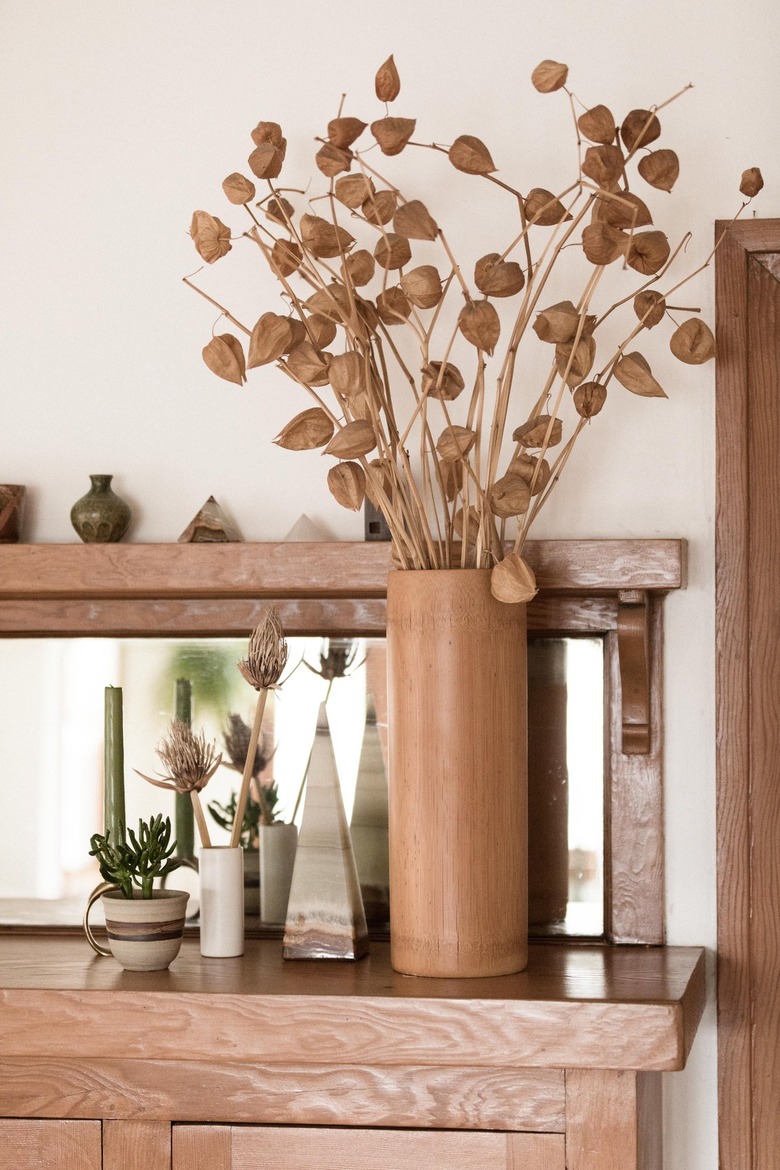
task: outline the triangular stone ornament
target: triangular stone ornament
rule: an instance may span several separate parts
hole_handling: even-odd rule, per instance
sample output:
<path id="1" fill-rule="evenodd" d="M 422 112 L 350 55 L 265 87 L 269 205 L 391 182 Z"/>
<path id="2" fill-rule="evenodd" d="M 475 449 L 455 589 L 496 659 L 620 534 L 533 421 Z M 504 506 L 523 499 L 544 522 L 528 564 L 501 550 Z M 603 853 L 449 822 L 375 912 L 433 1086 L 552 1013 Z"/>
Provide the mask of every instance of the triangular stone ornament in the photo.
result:
<path id="1" fill-rule="evenodd" d="M 242 538 L 235 527 L 225 516 L 221 508 L 213 496 L 210 496 L 188 526 L 178 538 L 178 543 L 208 542 L 240 542 Z"/>
<path id="2" fill-rule="evenodd" d="M 284 538 L 284 542 L 312 542 L 325 541 L 329 539 L 327 535 L 305 514 L 302 514 Z"/>
<path id="3" fill-rule="evenodd" d="M 389 924 L 388 796 L 388 788 L 380 736 L 375 713 L 372 707 L 368 710 L 361 751 L 351 823 L 351 834 L 360 887 L 367 920 L 373 926 L 386 928 Z"/>
<path id="4" fill-rule="evenodd" d="M 325 705 L 321 704 L 309 766 L 307 784 L 287 913 L 283 944 L 283 957 L 287 959 L 358 959 L 368 952 L 367 926 L 347 819 L 345 813 Z"/>

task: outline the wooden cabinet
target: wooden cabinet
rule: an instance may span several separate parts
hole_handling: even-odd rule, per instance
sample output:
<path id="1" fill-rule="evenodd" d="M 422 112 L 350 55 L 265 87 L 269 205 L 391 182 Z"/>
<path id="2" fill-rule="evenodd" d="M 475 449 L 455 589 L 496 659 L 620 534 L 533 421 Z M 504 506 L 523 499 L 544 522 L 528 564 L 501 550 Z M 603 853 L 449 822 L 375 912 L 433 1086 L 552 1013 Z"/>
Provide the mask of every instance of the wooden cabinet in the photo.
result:
<path id="1" fill-rule="evenodd" d="M 101 1170 L 101 1123 L 96 1121 L 0 1119 L 0 1170 Z"/>

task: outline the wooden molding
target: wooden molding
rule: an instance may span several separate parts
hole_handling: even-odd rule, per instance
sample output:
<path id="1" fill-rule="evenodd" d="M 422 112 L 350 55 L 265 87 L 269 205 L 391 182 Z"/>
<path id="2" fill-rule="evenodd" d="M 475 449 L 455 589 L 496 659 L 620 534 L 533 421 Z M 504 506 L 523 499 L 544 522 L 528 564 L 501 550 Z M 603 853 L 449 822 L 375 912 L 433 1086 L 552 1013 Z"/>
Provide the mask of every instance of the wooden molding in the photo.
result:
<path id="1" fill-rule="evenodd" d="M 618 596 L 618 650 L 620 665 L 622 720 L 622 753 L 627 754 L 650 754 L 650 619 L 647 593 L 641 590 L 631 591 L 621 591 Z"/>

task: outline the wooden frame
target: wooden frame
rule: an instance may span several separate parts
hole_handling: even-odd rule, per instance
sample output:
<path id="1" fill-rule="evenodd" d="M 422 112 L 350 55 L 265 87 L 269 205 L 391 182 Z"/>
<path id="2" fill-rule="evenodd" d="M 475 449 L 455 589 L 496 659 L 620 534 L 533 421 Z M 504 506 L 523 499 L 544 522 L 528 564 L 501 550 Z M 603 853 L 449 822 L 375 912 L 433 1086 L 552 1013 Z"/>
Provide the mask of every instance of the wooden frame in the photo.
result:
<path id="1" fill-rule="evenodd" d="M 89 635 L 245 636 L 268 604 L 278 605 L 287 634 L 384 634 L 386 578 L 391 566 L 389 544 L 347 543 L 96 545 L 10 545 L 0 549 L 0 636 Z M 662 595 L 685 584 L 685 545 L 679 540 L 618 540 L 614 541 L 535 541 L 527 545 L 527 557 L 536 574 L 540 592 L 528 610 L 529 632 L 589 634 L 605 636 L 608 783 L 607 839 L 610 858 L 604 932 L 610 942 L 663 943 L 662 644 Z"/>

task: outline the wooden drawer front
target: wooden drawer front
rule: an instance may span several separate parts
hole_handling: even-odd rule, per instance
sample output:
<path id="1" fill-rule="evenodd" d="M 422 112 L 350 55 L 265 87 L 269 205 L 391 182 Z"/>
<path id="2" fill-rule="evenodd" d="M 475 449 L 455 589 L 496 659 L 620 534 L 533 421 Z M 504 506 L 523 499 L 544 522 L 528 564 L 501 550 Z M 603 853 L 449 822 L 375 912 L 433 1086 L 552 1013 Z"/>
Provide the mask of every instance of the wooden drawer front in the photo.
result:
<path id="1" fill-rule="evenodd" d="M 0 1170 L 101 1170 L 102 1163 L 101 1146 L 101 1125 L 100 1121 L 36 1120 L 0 1120 Z"/>
<path id="2" fill-rule="evenodd" d="M 459 1170 L 565 1170 L 565 1141 L 563 1134 L 521 1134 L 403 1130 L 363 1130 L 357 1129 L 201 1126 L 174 1126 L 172 1170 L 288 1170 Z"/>

